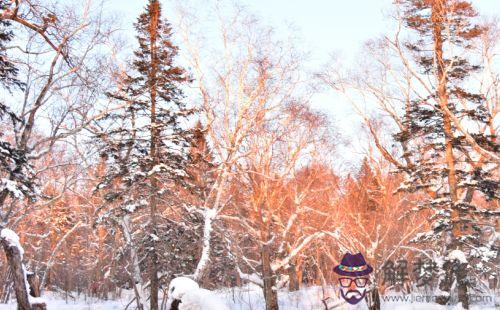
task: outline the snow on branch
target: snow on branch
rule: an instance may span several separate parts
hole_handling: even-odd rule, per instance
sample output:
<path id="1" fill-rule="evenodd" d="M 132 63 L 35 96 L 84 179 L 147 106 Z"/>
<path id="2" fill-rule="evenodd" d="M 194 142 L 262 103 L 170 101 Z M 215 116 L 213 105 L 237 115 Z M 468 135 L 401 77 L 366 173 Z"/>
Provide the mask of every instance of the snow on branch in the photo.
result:
<path id="1" fill-rule="evenodd" d="M 21 258 L 22 259 L 24 252 L 24 250 L 20 243 L 20 239 L 18 235 L 13 231 L 7 228 L 3 228 L 0 232 L 0 239 L 4 240 L 8 245 L 9 247 L 13 247 L 17 248 L 20 254 Z"/>
<path id="2" fill-rule="evenodd" d="M 271 264 L 272 271 L 276 271 L 288 265 L 290 261 L 306 247 L 313 241 L 316 239 L 322 238 L 325 234 L 322 232 L 317 232 L 315 233 L 310 235 L 303 239 L 301 243 L 293 249 L 291 250 L 289 255 L 283 259 L 277 260 Z"/>
<path id="3" fill-rule="evenodd" d="M 466 256 L 464 252 L 460 250 L 454 250 L 450 252 L 447 257 L 448 260 L 453 261 L 455 260 L 460 262 L 461 263 L 466 263 L 468 262 Z"/>

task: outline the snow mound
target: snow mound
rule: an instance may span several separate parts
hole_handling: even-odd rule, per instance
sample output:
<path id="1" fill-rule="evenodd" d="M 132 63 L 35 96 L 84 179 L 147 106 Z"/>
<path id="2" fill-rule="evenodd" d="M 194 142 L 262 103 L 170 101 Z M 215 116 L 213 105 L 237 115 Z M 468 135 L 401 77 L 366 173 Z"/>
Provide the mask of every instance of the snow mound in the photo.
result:
<path id="1" fill-rule="evenodd" d="M 229 308 L 216 294 L 216 293 L 199 287 L 198 283 L 191 279 L 186 277 L 179 277 L 172 280 L 169 285 L 169 295 L 167 305 L 167 309 L 176 300 L 180 300 L 178 307 L 179 310 L 229 310 Z"/>
<path id="2" fill-rule="evenodd" d="M 460 250 L 454 250 L 450 252 L 447 258 L 452 261 L 455 260 L 459 261 L 461 263 L 467 263 L 467 259 L 465 253 Z"/>
<path id="3" fill-rule="evenodd" d="M 229 310 L 229 307 L 212 291 L 201 288 L 195 290 L 186 292 L 181 300 L 181 302 L 179 305 L 179 310 Z"/>
<path id="4" fill-rule="evenodd" d="M 181 300 L 185 293 L 189 292 L 190 291 L 196 290 L 200 289 L 198 283 L 191 279 L 186 277 L 177 277 L 170 282 L 169 287 L 169 298 Z"/>

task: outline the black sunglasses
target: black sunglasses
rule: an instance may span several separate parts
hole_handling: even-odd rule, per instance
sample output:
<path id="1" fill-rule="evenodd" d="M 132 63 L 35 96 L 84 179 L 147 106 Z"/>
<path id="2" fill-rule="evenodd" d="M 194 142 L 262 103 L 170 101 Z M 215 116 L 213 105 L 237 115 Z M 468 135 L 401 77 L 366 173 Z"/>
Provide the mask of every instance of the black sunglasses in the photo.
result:
<path id="1" fill-rule="evenodd" d="M 347 287 L 351 286 L 352 282 L 354 281 L 356 285 L 356 286 L 361 288 L 365 287 L 368 282 L 368 279 L 366 278 L 339 278 L 339 280 L 341 287 L 347 288 Z"/>

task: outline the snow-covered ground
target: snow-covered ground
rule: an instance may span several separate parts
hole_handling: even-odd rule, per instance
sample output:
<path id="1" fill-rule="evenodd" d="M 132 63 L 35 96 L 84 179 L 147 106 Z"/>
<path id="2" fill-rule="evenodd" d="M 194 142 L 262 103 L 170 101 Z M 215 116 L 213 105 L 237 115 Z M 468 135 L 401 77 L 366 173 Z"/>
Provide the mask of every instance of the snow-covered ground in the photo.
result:
<path id="1" fill-rule="evenodd" d="M 46 292 L 42 299 L 46 302 L 48 310 L 70 309 L 73 310 L 93 310 L 124 309 L 128 303 L 128 301 L 124 300 L 107 301 L 99 300 L 89 300 L 85 301 L 83 298 L 80 300 L 75 300 L 69 299 L 67 302 L 63 296 L 58 296 L 50 292 Z M 8 304 L 0 304 L 0 310 L 17 310 L 17 304 L 13 301 Z"/>
<path id="2" fill-rule="evenodd" d="M 243 286 L 245 287 L 223 289 L 213 292 L 220 299 L 224 301 L 231 310 L 257 310 L 265 308 L 265 304 L 261 289 L 256 286 Z M 70 299 L 66 302 L 63 295 L 59 296 L 51 292 L 45 292 L 43 298 L 46 302 L 49 309 L 93 310 L 116 309 L 124 309 L 129 302 L 130 298 L 124 298 L 112 301 L 86 300 L 80 299 L 74 300 Z M 310 287 L 291 293 L 284 291 L 279 291 L 279 303 L 280 309 L 325 309 L 322 302 L 323 296 L 322 287 Z M 16 305 L 14 301 L 9 304 L 0 304 L 0 310 L 16 310 Z M 329 287 L 325 293 L 335 299 L 336 303 L 344 303 L 338 300 L 333 289 Z M 367 307 L 341 307 L 335 309 L 364 309 Z M 133 296 L 132 292 L 125 292 L 123 296 Z M 161 302 L 162 296 L 159 297 Z"/>
<path id="3" fill-rule="evenodd" d="M 366 304 L 363 302 L 355 306 L 348 305 L 338 298 L 334 288 L 330 287 L 325 289 L 316 286 L 302 289 L 296 292 L 279 291 L 279 308 L 285 310 L 321 310 L 325 309 L 324 305 L 322 301 L 325 297 L 331 297 L 328 303 L 330 306 L 335 305 L 332 309 L 347 310 L 362 310 L 367 309 Z M 47 304 L 49 310 L 69 309 L 74 310 L 93 310 L 124 309 L 130 301 L 128 297 L 133 295 L 132 292 L 125 291 L 123 296 L 129 296 L 118 300 L 109 300 L 107 301 L 90 299 L 65 300 L 64 296 L 49 292 L 45 292 L 43 297 Z M 229 309 L 234 310 L 256 310 L 265 309 L 263 296 L 259 287 L 255 286 L 243 286 L 245 287 L 223 289 L 213 292 L 217 297 L 225 302 Z M 451 307 L 441 306 L 434 303 L 416 302 L 410 302 L 382 301 L 382 309 L 393 310 L 458 310 L 463 308 L 459 307 Z M 494 303 L 473 305 L 470 310 L 496 310 Z M 16 306 L 15 302 L 8 304 L 0 304 L 0 310 L 15 310 Z M 500 298 L 497 296 L 496 303 L 500 303 Z M 134 309 L 133 306 L 128 309 Z"/>

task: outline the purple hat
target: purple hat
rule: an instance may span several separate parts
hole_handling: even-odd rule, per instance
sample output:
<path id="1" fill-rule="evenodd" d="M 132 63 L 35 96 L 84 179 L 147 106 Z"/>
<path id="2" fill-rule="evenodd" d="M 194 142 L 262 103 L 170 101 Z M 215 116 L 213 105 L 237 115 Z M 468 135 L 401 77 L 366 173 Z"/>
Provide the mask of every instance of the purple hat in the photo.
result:
<path id="1" fill-rule="evenodd" d="M 371 266 L 367 264 L 362 254 L 360 253 L 353 255 L 349 253 L 346 253 L 341 260 L 341 264 L 335 267 L 334 270 L 337 274 L 345 276 L 356 277 L 364 276 L 369 274 L 374 270 Z"/>

